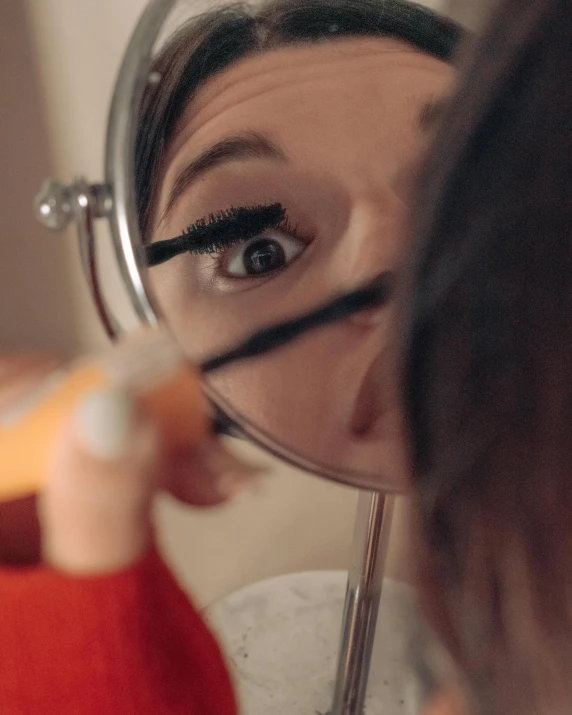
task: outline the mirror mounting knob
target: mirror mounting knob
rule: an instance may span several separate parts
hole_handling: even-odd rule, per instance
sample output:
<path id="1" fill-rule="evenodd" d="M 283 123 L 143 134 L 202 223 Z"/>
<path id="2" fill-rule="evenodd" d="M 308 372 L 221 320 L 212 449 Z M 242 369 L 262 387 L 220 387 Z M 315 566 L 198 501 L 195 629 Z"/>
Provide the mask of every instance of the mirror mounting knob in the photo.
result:
<path id="1" fill-rule="evenodd" d="M 34 203 L 35 214 L 40 223 L 50 230 L 59 231 L 67 227 L 73 218 L 73 212 L 71 204 L 71 198 L 69 187 L 65 187 L 59 182 L 54 180 L 48 179 L 43 184 L 37 196 Z"/>
<path id="2" fill-rule="evenodd" d="M 34 202 L 35 214 L 41 224 L 52 231 L 63 231 L 79 215 L 90 209 L 92 218 L 102 218 L 108 216 L 112 207 L 111 193 L 108 187 L 102 184 L 90 184 L 80 178 L 70 185 L 65 185 L 56 180 L 48 179 L 43 184 Z"/>

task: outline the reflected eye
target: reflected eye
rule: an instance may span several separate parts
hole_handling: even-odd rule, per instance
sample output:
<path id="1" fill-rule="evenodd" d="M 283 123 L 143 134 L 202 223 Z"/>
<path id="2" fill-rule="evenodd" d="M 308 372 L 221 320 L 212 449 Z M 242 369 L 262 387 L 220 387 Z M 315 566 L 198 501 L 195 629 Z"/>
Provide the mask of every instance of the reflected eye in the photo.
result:
<path id="1" fill-rule="evenodd" d="M 307 244 L 299 238 L 284 233 L 278 230 L 268 230 L 259 236 L 246 242 L 242 243 L 230 251 L 228 257 L 224 262 L 226 275 L 234 277 L 263 276 L 278 271 L 286 266 L 304 251 Z"/>

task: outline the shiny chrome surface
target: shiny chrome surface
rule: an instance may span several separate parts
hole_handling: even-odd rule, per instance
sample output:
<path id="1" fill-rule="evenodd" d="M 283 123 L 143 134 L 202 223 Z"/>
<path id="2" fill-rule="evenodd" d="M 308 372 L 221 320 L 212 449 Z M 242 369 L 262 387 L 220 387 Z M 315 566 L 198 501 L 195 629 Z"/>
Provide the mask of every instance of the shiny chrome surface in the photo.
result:
<path id="1" fill-rule="evenodd" d="M 37 219 L 42 225 L 52 231 L 60 231 L 66 228 L 73 219 L 74 215 L 72 206 L 73 200 L 71 187 L 65 186 L 58 181 L 51 179 L 47 179 L 43 184 L 34 201 L 34 212 Z"/>
<path id="2" fill-rule="evenodd" d="M 144 324 L 155 325 L 158 319 L 158 311 L 151 301 L 144 274 L 141 270 L 137 255 L 141 242 L 136 210 L 134 179 L 134 152 L 139 109 L 147 81 L 156 82 L 159 78 L 149 74 L 154 44 L 168 15 L 177 0 L 154 0 L 148 4 L 135 29 L 123 59 L 118 75 L 110 109 L 106 142 L 105 171 L 106 183 L 111 186 L 114 209 L 110 216 L 110 226 L 116 257 L 136 314 Z"/>
<path id="3" fill-rule="evenodd" d="M 377 622 L 394 507 L 394 497 L 376 493 L 361 492 L 359 497 L 343 620 L 333 703 L 330 715 L 362 715 L 364 707 L 370 670 L 373 646 Z"/>
<path id="4" fill-rule="evenodd" d="M 113 340 L 118 338 L 122 331 L 106 303 L 101 289 L 97 264 L 97 254 L 94 227 L 94 220 L 109 217 L 112 210 L 112 202 L 109 188 L 102 184 L 89 184 L 85 179 L 79 178 L 73 184 L 65 186 L 58 181 L 49 179 L 44 182 L 34 202 L 36 217 L 45 227 L 53 231 L 62 231 L 73 222 L 76 227 L 81 265 L 98 314 L 107 336 Z"/>

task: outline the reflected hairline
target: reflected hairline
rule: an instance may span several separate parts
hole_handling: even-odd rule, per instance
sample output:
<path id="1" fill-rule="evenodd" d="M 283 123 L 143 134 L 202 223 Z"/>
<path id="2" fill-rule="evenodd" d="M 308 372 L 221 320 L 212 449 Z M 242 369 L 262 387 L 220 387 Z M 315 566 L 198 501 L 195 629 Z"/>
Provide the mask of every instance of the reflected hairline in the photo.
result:
<path id="1" fill-rule="evenodd" d="M 253 130 L 247 130 L 222 138 L 204 150 L 189 164 L 179 172 L 174 182 L 165 208 L 161 214 L 158 225 L 164 222 L 176 203 L 189 186 L 204 174 L 225 163 L 229 163 L 233 161 L 253 159 L 263 159 L 277 161 L 287 161 L 288 157 L 280 145 L 265 133 Z M 424 132 L 430 129 L 446 106 L 449 96 L 431 97 L 422 107 L 416 118 L 417 128 Z"/>

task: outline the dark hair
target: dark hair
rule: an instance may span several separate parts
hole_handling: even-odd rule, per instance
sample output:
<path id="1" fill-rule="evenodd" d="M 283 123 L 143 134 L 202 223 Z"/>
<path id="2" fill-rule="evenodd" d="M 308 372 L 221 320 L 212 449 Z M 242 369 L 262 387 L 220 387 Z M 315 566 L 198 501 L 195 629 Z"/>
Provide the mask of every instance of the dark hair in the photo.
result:
<path id="1" fill-rule="evenodd" d="M 568 0 L 502 0 L 475 52 L 439 133 L 419 189 L 413 225 L 412 291 L 406 304 L 405 395 L 411 433 L 413 472 L 424 550 L 420 568 L 427 609 L 469 675 L 485 711 L 523 714 L 572 703 L 572 268 L 572 7 Z"/>
<path id="2" fill-rule="evenodd" d="M 418 5 L 400 0 L 271 0 L 260 5 L 232 4 L 209 12 L 194 19 L 177 32 L 154 62 L 152 71 L 159 73 L 161 80 L 157 85 L 149 84 L 144 99 L 136 145 L 136 184 L 137 206 L 142 234 L 146 235 L 159 169 L 176 124 L 189 101 L 203 82 L 241 58 L 275 48 L 299 43 L 316 42 L 333 37 L 356 36 L 383 36 L 404 39 L 422 50 L 444 60 L 449 60 L 461 35 L 460 27 Z"/>

